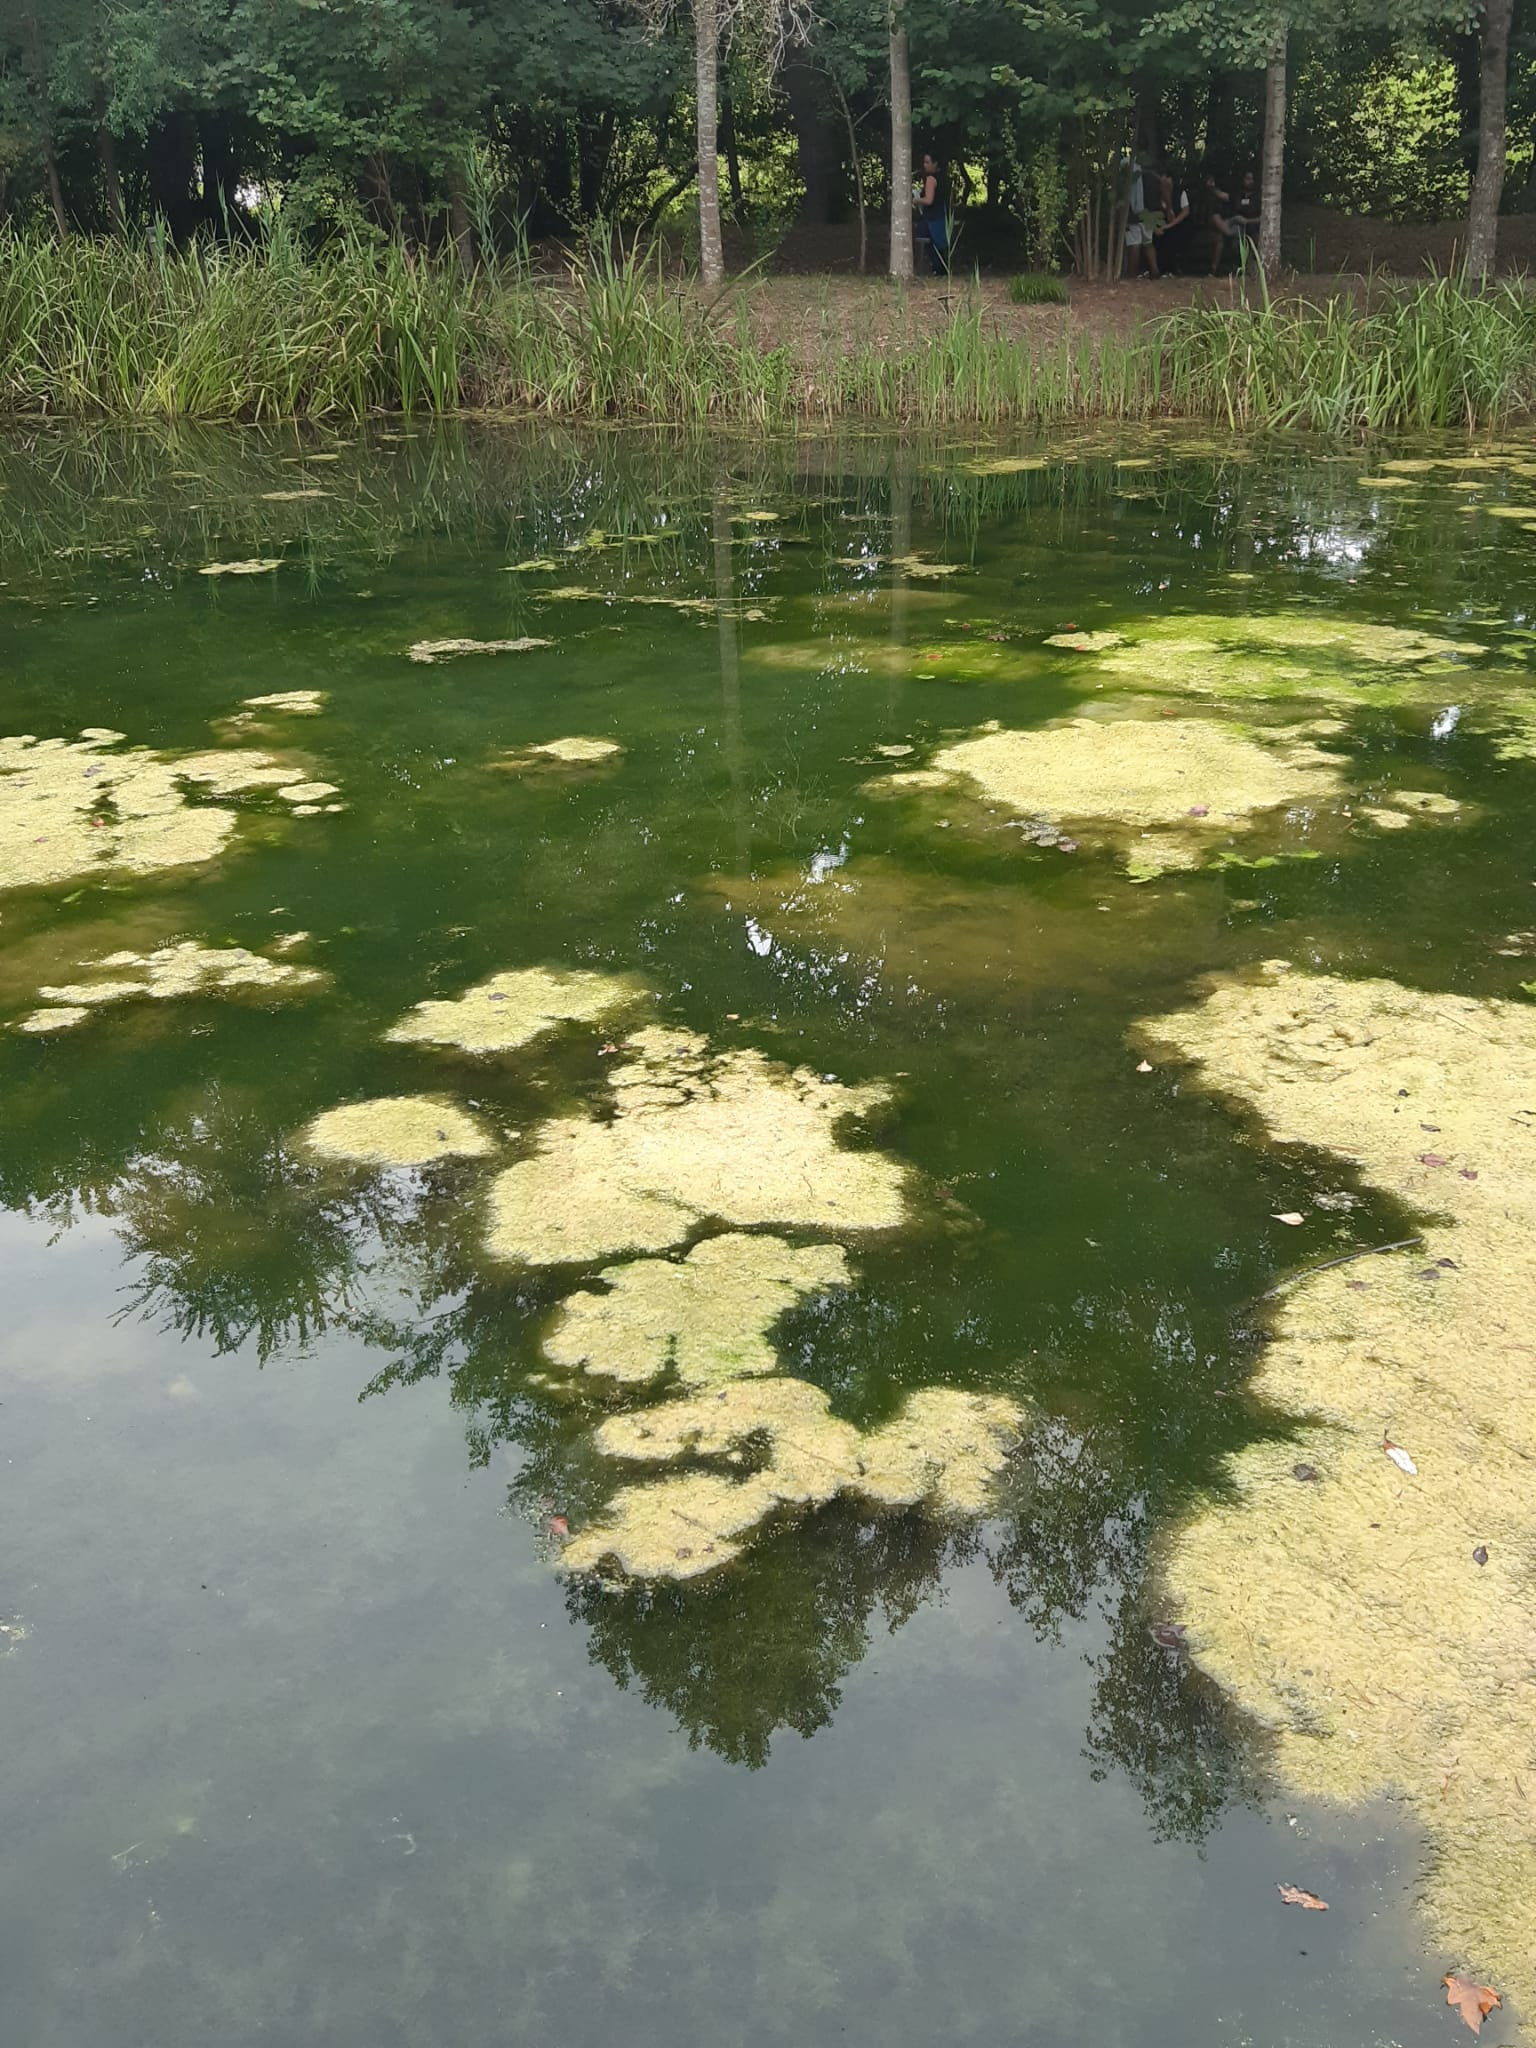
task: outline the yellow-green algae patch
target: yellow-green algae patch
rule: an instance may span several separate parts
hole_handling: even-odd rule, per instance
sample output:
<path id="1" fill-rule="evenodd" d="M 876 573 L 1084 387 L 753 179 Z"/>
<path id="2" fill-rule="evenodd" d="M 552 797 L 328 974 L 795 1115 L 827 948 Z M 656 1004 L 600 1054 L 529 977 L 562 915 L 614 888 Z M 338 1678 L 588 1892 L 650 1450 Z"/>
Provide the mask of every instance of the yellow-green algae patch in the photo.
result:
<path id="1" fill-rule="evenodd" d="M 895 1228 L 905 1219 L 905 1171 L 894 1161 L 874 1151 L 850 1151 L 837 1142 L 838 1125 L 886 1101 L 885 1086 L 851 1087 L 802 1069 L 790 1071 L 752 1049 L 713 1054 L 703 1038 L 651 1026 L 629 1038 L 607 1076 L 615 1102 L 611 1119 L 564 1118 L 545 1124 L 534 1133 L 535 1155 L 506 1169 L 491 1185 L 487 1247 L 493 1257 L 537 1265 L 590 1260 L 621 1251 L 661 1251 L 685 1241 L 703 1221 L 716 1221 L 741 1228 L 774 1225 L 850 1233 Z"/>
<path id="2" fill-rule="evenodd" d="M 530 636 L 521 636 L 516 638 L 496 640 L 479 640 L 464 638 L 451 638 L 418 641 L 407 650 L 409 659 L 416 663 L 431 664 L 455 657 L 479 654 L 519 653 L 547 647 L 553 644 L 547 639 Z"/>
<path id="3" fill-rule="evenodd" d="M 47 1002 L 67 1006 L 98 1007 L 140 997 L 167 999 L 233 988 L 258 987 L 291 991 L 320 984 L 326 977 L 321 971 L 271 959 L 240 947 L 206 947 L 190 939 L 142 953 L 120 950 L 80 964 L 88 968 L 113 970 L 109 977 L 67 984 L 42 986 L 37 993 Z"/>
<path id="4" fill-rule="evenodd" d="M 41 1034 L 77 1027 L 90 1015 L 88 1008 L 76 1005 L 59 1005 L 40 1008 L 17 1022 L 14 1029 L 24 1033 Z"/>
<path id="5" fill-rule="evenodd" d="M 322 1157 L 350 1162 L 401 1166 L 420 1165 L 445 1157 L 481 1157 L 493 1149 L 493 1140 L 474 1119 L 446 1099 L 417 1095 L 380 1098 L 342 1106 L 321 1114 L 300 1132 L 300 1142 L 310 1151 Z"/>
<path id="6" fill-rule="evenodd" d="M 251 558 L 237 561 L 212 563 L 202 566 L 198 573 L 208 577 L 231 576 L 247 576 L 268 573 L 276 570 L 280 565 L 280 558 Z"/>
<path id="7" fill-rule="evenodd" d="M 552 1363 L 624 1384 L 646 1384 L 670 1371 L 682 1387 L 695 1389 L 776 1372 L 779 1360 L 767 1334 L 787 1309 L 804 1296 L 848 1283 L 846 1259 L 840 1248 L 823 1244 L 799 1249 L 773 1235 L 732 1233 L 704 1240 L 684 1260 L 642 1259 L 601 1271 L 606 1293 L 580 1292 L 566 1300 L 544 1341 L 543 1350 Z"/>
<path id="8" fill-rule="evenodd" d="M 302 716 L 319 715 L 323 710 L 327 693 L 318 689 L 297 689 L 254 696 L 242 700 L 245 707 L 252 709 L 264 709 Z"/>
<path id="9" fill-rule="evenodd" d="M 715 1470 L 687 1471 L 620 1489 L 602 1516 L 567 1545 L 562 1562 L 576 1572 L 612 1566 L 638 1578 L 691 1578 L 721 1566 L 739 1554 L 742 1538 L 780 1510 L 820 1506 L 845 1491 L 886 1507 L 926 1506 L 938 1513 L 973 1515 L 985 1509 L 990 1488 L 1020 1433 L 1020 1410 L 1006 1399 L 934 1388 L 912 1394 L 894 1421 L 867 1433 L 833 1416 L 824 1391 L 796 1378 L 739 1379 L 705 1393 L 608 1420 L 596 1433 L 599 1451 L 626 1462 L 669 1463 L 688 1457 L 738 1458 L 754 1449 L 766 1454 L 756 1469 L 739 1478 Z"/>
<path id="10" fill-rule="evenodd" d="M 1289 738 L 1267 745 L 1213 719 L 1098 720 L 1081 717 L 1026 731 L 992 730 L 944 749 L 934 758 L 937 770 L 969 778 L 991 801 L 1052 821 L 1160 832 L 1169 836 L 1156 847 L 1136 846 L 1137 854 L 1162 866 L 1189 865 L 1178 848 L 1193 848 L 1276 807 L 1331 798 L 1338 793 L 1340 763 L 1307 742 Z"/>
<path id="11" fill-rule="evenodd" d="M 494 768 L 513 771 L 542 765 L 575 766 L 597 765 L 612 760 L 623 753 L 621 743 L 596 737 L 570 735 L 509 752 L 491 763 Z"/>
<path id="12" fill-rule="evenodd" d="M 1253 1391 L 1296 1425 L 1291 1439 L 1250 1446 L 1230 1462 L 1230 1489 L 1181 1527 L 1168 1548 L 1165 1574 L 1194 1658 L 1273 1731 L 1278 1768 L 1299 1790 L 1356 1802 L 1395 1787 L 1430 1836 L 1423 1904 L 1444 1948 L 1530 2008 L 1536 2005 L 1536 1717 L 1530 1708 L 1536 1668 L 1536 1351 L 1536 1009 L 1286 971 L 1275 964 L 1261 980 L 1220 983 L 1201 1008 L 1157 1020 L 1147 1031 L 1201 1064 L 1207 1084 L 1258 1111 L 1277 1140 L 1333 1149 L 1422 1218 L 1423 1245 L 1310 1276 L 1284 1298 Z M 1384 1453 L 1389 1439 L 1417 1465 L 1410 1475 Z M 1316 1469 L 1317 1483 L 1298 1483 L 1298 1459 Z"/>
<path id="13" fill-rule="evenodd" d="M 564 1024 L 592 1022 L 635 1004 L 641 997 L 635 984 L 624 978 L 581 969 L 528 968 L 493 975 L 456 998 L 420 1002 L 385 1035 L 390 1041 L 455 1047 L 475 1054 L 513 1050 Z"/>
<path id="14" fill-rule="evenodd" d="M 188 802 L 186 784 L 220 796 L 292 783 L 295 770 L 278 765 L 270 754 L 251 749 L 210 750 L 177 757 L 135 747 L 118 753 L 102 740 L 69 741 L 20 735 L 0 740 L 0 888 L 43 886 L 113 868 L 141 872 L 208 861 L 220 852 L 235 830 L 235 812 Z"/>
<path id="15" fill-rule="evenodd" d="M 1451 665 L 1488 652 L 1483 645 L 1410 628 L 1288 610 L 1273 614 L 1193 614 L 1143 622 L 1129 632 L 1124 644 L 1101 652 L 1091 673 L 1155 691 L 1237 700 L 1303 696 L 1350 703 L 1419 698 L 1440 688 Z"/>
<path id="16" fill-rule="evenodd" d="M 301 781 L 287 784 L 278 788 L 279 797 L 290 804 L 307 806 L 317 805 L 326 799 L 340 794 L 337 786 L 323 781 Z"/>

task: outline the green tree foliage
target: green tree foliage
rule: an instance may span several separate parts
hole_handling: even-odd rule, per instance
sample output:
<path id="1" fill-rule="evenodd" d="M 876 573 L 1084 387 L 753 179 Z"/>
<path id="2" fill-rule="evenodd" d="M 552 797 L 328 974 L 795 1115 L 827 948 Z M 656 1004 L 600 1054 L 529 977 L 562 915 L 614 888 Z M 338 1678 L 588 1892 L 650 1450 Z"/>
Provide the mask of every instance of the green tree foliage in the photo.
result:
<path id="1" fill-rule="evenodd" d="M 709 61 L 689 7 L 640 0 L 290 0 L 0 0 L 0 217 L 66 234 L 141 233 L 157 222 L 178 242 L 203 233 L 236 237 L 277 205 L 307 235 L 344 223 L 434 242 L 578 233 L 600 220 L 633 231 L 691 208 L 699 161 L 720 147 L 720 215 L 758 250 L 796 209 L 811 222 L 862 221 L 866 256 L 870 221 L 889 205 L 904 224 L 906 192 L 890 190 L 892 12 L 888 0 L 819 0 L 785 50 L 783 0 L 716 0 L 718 115 L 700 149 L 698 81 Z M 1287 136 L 1287 195 L 1409 219 L 1467 208 L 1480 155 L 1499 150 L 1489 121 L 1504 41 L 1487 35 L 1483 0 L 1271 0 L 1255 11 L 1199 0 L 954 0 L 896 11 L 906 33 L 915 152 L 931 148 L 952 166 L 955 203 L 974 217 L 961 256 L 995 247 L 1034 268 L 1117 269 L 1133 157 L 1193 180 L 1208 164 L 1222 181 L 1260 160 L 1267 71 L 1273 134 Z M 1516 0 L 1508 36 L 1506 210 L 1529 192 L 1536 96 L 1536 0 Z M 1277 128 L 1276 86 L 1289 92 L 1288 119 Z"/>

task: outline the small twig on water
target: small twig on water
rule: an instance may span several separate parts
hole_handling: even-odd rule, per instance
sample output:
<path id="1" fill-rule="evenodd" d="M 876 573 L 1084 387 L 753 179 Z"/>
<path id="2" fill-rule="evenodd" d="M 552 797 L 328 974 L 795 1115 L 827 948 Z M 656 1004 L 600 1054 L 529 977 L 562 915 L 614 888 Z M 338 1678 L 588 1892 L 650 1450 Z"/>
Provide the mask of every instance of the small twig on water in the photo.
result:
<path id="1" fill-rule="evenodd" d="M 1422 1244 L 1422 1236 L 1415 1236 L 1374 1247 L 1364 1248 L 1308 1268 L 1256 1298 L 1262 1301 L 1278 1297 L 1314 1275 L 1367 1257 L 1380 1255 Z"/>

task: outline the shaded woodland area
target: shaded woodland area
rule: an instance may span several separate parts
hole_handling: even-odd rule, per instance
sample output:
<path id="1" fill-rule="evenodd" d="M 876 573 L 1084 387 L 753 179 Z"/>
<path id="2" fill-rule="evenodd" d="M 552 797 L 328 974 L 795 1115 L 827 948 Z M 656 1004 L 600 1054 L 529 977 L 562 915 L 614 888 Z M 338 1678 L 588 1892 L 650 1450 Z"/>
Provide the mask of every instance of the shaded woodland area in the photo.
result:
<path id="1" fill-rule="evenodd" d="M 456 244 L 462 256 L 593 230 L 667 231 L 704 274 L 778 257 L 800 268 L 910 268 L 910 238 L 885 226 L 906 218 L 914 145 L 952 166 L 952 203 L 965 225 L 956 261 L 1111 278 L 1118 271 L 1132 154 L 1185 180 L 1263 168 L 1265 264 L 1279 260 L 1283 200 L 1401 223 L 1461 220 L 1453 261 L 1478 276 L 1493 266 L 1498 218 L 1531 193 L 1536 92 L 1536 13 L 1527 0 L 1492 0 L 1470 12 L 1452 0 L 1305 0 L 1290 9 L 1242 10 L 1191 0 L 1160 8 L 1124 0 L 949 0 L 921 9 L 872 0 L 341 0 L 5 0 L 0 9 L 0 215 L 59 234 L 239 237 L 275 210 L 310 239 L 357 223 L 413 243 Z"/>

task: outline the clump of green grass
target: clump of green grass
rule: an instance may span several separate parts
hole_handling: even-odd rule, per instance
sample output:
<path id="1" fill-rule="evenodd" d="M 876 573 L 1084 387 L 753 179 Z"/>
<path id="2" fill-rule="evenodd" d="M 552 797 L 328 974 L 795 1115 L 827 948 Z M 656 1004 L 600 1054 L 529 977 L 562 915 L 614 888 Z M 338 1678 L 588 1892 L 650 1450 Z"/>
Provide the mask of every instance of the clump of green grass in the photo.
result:
<path id="1" fill-rule="evenodd" d="M 485 266 L 466 280 L 453 257 L 349 234 L 315 253 L 277 227 L 253 245 L 187 247 L 0 233 L 0 410 L 10 414 L 268 420 L 475 409 L 684 422 L 872 418 L 907 424 L 1044 425 L 1086 418 L 1184 417 L 1337 433 L 1487 427 L 1536 409 L 1536 302 L 1517 283 L 1471 293 L 1449 278 L 1322 304 L 1257 302 L 1189 307 L 1125 335 L 1060 334 L 1033 347 L 998 333 L 979 304 L 963 302 L 948 322 L 854 348 L 810 334 L 777 348 L 758 341 L 746 303 L 712 301 L 664 271 L 660 255 L 598 239 L 571 257 L 563 276 L 535 278 L 525 260 Z M 1056 279 L 1019 278 L 1010 289 L 1050 287 Z"/>
<path id="2" fill-rule="evenodd" d="M 1041 273 L 1022 273 L 1010 278 L 1006 291 L 1011 302 L 1021 305 L 1067 304 L 1068 300 L 1067 290 L 1062 280 L 1054 276 Z"/>

